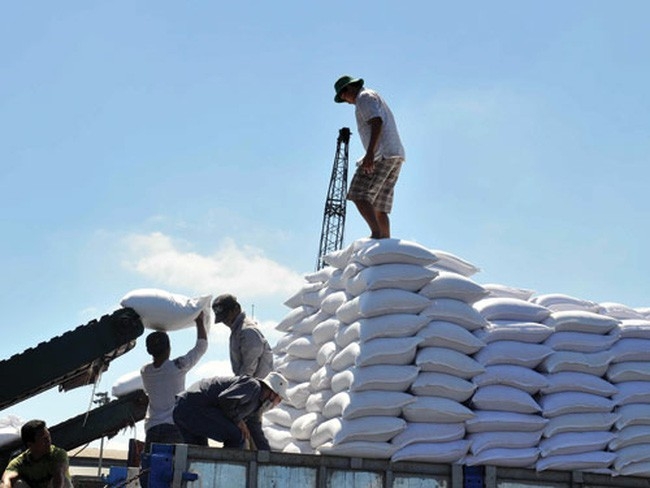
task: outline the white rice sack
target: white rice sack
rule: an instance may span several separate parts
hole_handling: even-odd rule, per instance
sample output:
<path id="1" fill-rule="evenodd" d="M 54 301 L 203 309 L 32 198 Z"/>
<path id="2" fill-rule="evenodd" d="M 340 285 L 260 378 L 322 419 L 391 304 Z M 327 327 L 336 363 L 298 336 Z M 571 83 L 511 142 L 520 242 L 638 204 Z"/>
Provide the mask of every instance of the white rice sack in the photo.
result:
<path id="1" fill-rule="evenodd" d="M 336 313 L 336 317 L 345 323 L 350 324 L 362 318 L 374 317 L 387 314 L 402 313 L 411 313 L 415 314 L 419 313 L 429 305 L 429 299 L 418 294 L 408 291 L 388 288 L 384 289 L 367 291 L 346 303 L 339 308 Z"/>
<path id="2" fill-rule="evenodd" d="M 540 365 L 539 370 L 546 373 L 555 373 L 567 371 L 579 372 L 591 374 L 598 376 L 604 376 L 613 358 L 613 353 L 609 351 L 605 351 L 594 353 L 585 353 L 566 351 L 558 351 L 548 356 Z"/>
<path id="3" fill-rule="evenodd" d="M 314 329 L 318 325 L 322 322 L 332 317 L 322 310 L 318 310 L 318 311 L 304 318 L 292 326 L 291 332 L 296 335 L 308 335 L 312 334 Z"/>
<path id="4" fill-rule="evenodd" d="M 432 266 L 434 269 L 456 273 L 466 277 L 469 277 L 479 272 L 481 268 L 479 268 L 468 261 L 456 255 L 446 251 L 440 250 L 431 250 L 436 255 L 438 259 Z"/>
<path id="5" fill-rule="evenodd" d="M 542 306 L 518 298 L 498 297 L 489 297 L 480 300 L 473 304 L 474 308 L 488 321 L 499 320 L 506 320 L 530 322 L 541 322 L 551 314 L 550 310 Z"/>
<path id="6" fill-rule="evenodd" d="M 320 308 L 325 312 L 331 315 L 335 315 L 338 308 L 352 298 L 346 291 L 340 290 L 338 291 L 334 291 L 326 296 L 323 300 Z"/>
<path id="7" fill-rule="evenodd" d="M 321 367 L 329 363 L 337 352 L 337 345 L 332 341 L 326 343 L 322 345 L 318 351 L 316 358 L 317 364 Z"/>
<path id="8" fill-rule="evenodd" d="M 618 320 L 613 318 L 586 311 L 572 311 L 551 312 L 551 315 L 543 322 L 553 328 L 558 332 L 564 331 L 567 332 L 583 332 L 601 334 L 607 334 L 619 324 Z"/>
<path id="9" fill-rule="evenodd" d="M 498 410 L 523 413 L 536 413 L 541 411 L 541 407 L 535 401 L 529 393 L 510 386 L 500 385 L 491 385 L 478 388 L 471 401 L 471 405 L 474 409 L 485 410 Z"/>
<path id="10" fill-rule="evenodd" d="M 623 304 L 612 302 L 603 302 L 599 304 L 599 308 L 598 313 L 612 317 L 620 320 L 627 319 L 645 319 L 644 315 L 638 312 L 634 309 L 630 307 Z"/>
<path id="11" fill-rule="evenodd" d="M 310 315 L 314 314 L 317 310 L 313 307 L 307 306 L 300 306 L 292 310 L 276 325 L 275 329 L 281 332 L 288 332 L 292 329 L 294 325 Z"/>
<path id="12" fill-rule="evenodd" d="M 449 374 L 432 372 L 420 372 L 411 386 L 411 392 L 417 396 L 430 396 L 447 398 L 459 402 L 463 402 L 467 400 L 472 396 L 476 389 L 476 385 L 471 382 L 457 376 Z"/>
<path id="13" fill-rule="evenodd" d="M 474 456 L 486 450 L 502 448 L 522 449 L 536 447 L 541 439 L 541 431 L 535 431 L 531 432 L 484 432 L 468 434 L 467 438 L 471 443 L 470 447 L 470 451 Z"/>
<path id="14" fill-rule="evenodd" d="M 465 354 L 473 354 L 485 346 L 484 342 L 460 325 L 445 321 L 432 321 L 417 333 L 417 336 L 423 339 L 419 347 L 424 347 L 428 346 L 435 347 L 444 347 L 458 351 Z"/>
<path id="15" fill-rule="evenodd" d="M 617 473 L 624 476 L 650 477 L 650 461 L 642 461 L 640 462 L 634 462 L 630 463 L 623 467 Z"/>
<path id="16" fill-rule="evenodd" d="M 343 269 L 335 269 L 327 283 L 327 286 L 333 290 L 344 291 L 345 287 L 343 280 Z"/>
<path id="17" fill-rule="evenodd" d="M 417 352 L 415 363 L 422 371 L 445 373 L 466 379 L 470 379 L 486 370 L 479 362 L 464 354 L 454 350 L 446 348 L 430 347 L 424 347 Z"/>
<path id="18" fill-rule="evenodd" d="M 625 428 L 617 432 L 615 437 L 609 444 L 609 449 L 614 451 L 631 445 L 646 444 L 650 444 L 650 426 L 646 425 L 634 425 Z"/>
<path id="19" fill-rule="evenodd" d="M 594 431 L 592 432 L 570 432 L 558 434 L 546 439 L 542 440 L 539 445 L 541 456 L 546 457 L 560 455 L 576 454 L 593 451 L 605 450 L 607 446 L 615 437 L 614 432 Z"/>
<path id="20" fill-rule="evenodd" d="M 335 354 L 331 361 L 331 365 L 333 370 L 339 372 L 347 369 L 351 367 L 355 364 L 357 358 L 360 353 L 360 346 L 357 342 L 352 342 L 347 346 L 340 351 Z"/>
<path id="21" fill-rule="evenodd" d="M 438 272 L 420 265 L 408 264 L 392 264 L 384 264 L 367 267 L 354 276 L 349 279 L 346 284 L 346 291 L 353 296 L 357 296 L 365 291 L 386 288 L 400 289 L 417 292 L 434 278 Z"/>
<path id="22" fill-rule="evenodd" d="M 121 307 L 131 308 L 139 315 L 144 327 L 155 330 L 172 331 L 194 326 L 194 322 L 200 313 L 204 311 L 204 322 L 208 330 L 210 325 L 212 295 L 206 295 L 195 298 L 158 289 L 137 289 L 129 292 L 120 301 Z"/>
<path id="23" fill-rule="evenodd" d="M 14 415 L 8 415 L 0 420 L 0 447 L 8 445 L 21 440 L 21 435 L 20 433 L 22 425 L 26 422 Z"/>
<path id="24" fill-rule="evenodd" d="M 453 298 L 464 302 L 470 304 L 486 296 L 489 293 L 483 287 L 475 282 L 471 279 L 455 272 L 444 271 L 440 271 L 438 275 L 423 287 L 420 289 L 419 293 L 428 298 Z"/>
<path id="25" fill-rule="evenodd" d="M 322 390 L 331 388 L 331 380 L 335 373 L 330 363 L 322 366 L 315 372 L 311 375 L 309 383 L 309 387 L 312 392 L 316 392 Z"/>
<path id="26" fill-rule="evenodd" d="M 575 310 L 594 312 L 598 312 L 599 308 L 598 304 L 594 302 L 573 297 L 568 295 L 557 293 L 540 295 L 530 298 L 530 301 L 547 308 L 553 312 L 560 311 L 577 311 Z"/>
<path id="27" fill-rule="evenodd" d="M 630 404 L 634 404 L 645 403 L 650 404 L 650 381 L 627 381 L 625 382 L 617 383 L 618 392 L 613 395 L 612 399 L 615 403 L 618 406 Z M 650 405 L 648 405 L 648 411 L 650 414 Z"/>
<path id="28" fill-rule="evenodd" d="M 612 347 L 619 339 L 619 334 L 617 329 L 613 329 L 613 331 L 607 334 L 598 334 L 579 332 L 555 332 L 543 343 L 557 351 L 565 350 L 564 351 L 584 352 L 589 353 L 603 351 Z"/>
<path id="29" fill-rule="evenodd" d="M 296 419 L 291 426 L 290 431 L 293 438 L 297 440 L 310 440 L 312 436 L 314 429 L 326 419 L 319 413 L 315 412 L 310 412 L 305 414 L 304 414 Z"/>
<path id="30" fill-rule="evenodd" d="M 286 353 L 298 359 L 315 359 L 320 348 L 318 344 L 316 344 L 311 336 L 299 336 L 286 346 Z"/>
<path id="31" fill-rule="evenodd" d="M 290 384 L 288 389 L 287 387 L 287 393 L 288 401 L 289 405 L 295 408 L 300 409 L 304 409 L 307 400 L 310 394 L 310 385 L 307 381 L 302 383 L 294 384 Z"/>
<path id="32" fill-rule="evenodd" d="M 571 432 L 609 431 L 619 417 L 613 413 L 571 413 L 559 415 L 550 419 L 546 425 L 543 433 L 544 437 L 549 438 L 562 433 Z"/>
<path id="33" fill-rule="evenodd" d="M 650 362 L 642 361 L 627 361 L 609 365 L 606 375 L 607 379 L 613 383 L 616 383 L 630 381 L 650 381 Z"/>
<path id="34" fill-rule="evenodd" d="M 113 385 L 111 392 L 113 396 L 119 398 L 137 390 L 143 390 L 144 388 L 142 378 L 139 369 L 125 374 L 119 377 Z"/>
<path id="35" fill-rule="evenodd" d="M 328 401 L 323 409 L 323 415 L 328 418 L 341 417 L 349 419 L 357 418 L 367 416 L 398 416 L 401 414 L 403 407 L 416 400 L 415 398 L 407 393 L 375 390 L 350 393 L 348 392 L 340 392 L 336 394 Z"/>
<path id="36" fill-rule="evenodd" d="M 326 455 L 332 455 L 350 457 L 357 457 L 373 459 L 389 459 L 395 451 L 395 446 L 386 442 L 353 441 L 339 444 L 325 443 L 318 448 L 318 453 Z M 336 484 L 336 473 L 334 473 L 333 480 L 335 481 L 331 486 L 341 486 Z M 345 482 L 341 478 L 340 483 Z M 344 476 L 343 471 L 341 476 Z"/>
<path id="37" fill-rule="evenodd" d="M 309 303 L 305 299 L 305 295 L 317 292 L 325 287 L 325 283 L 321 282 L 314 282 L 310 283 L 305 283 L 302 287 L 283 303 L 286 306 L 293 309 L 305 305 L 314 306 L 314 303 Z"/>
<path id="38" fill-rule="evenodd" d="M 491 385 L 503 385 L 515 387 L 530 394 L 535 394 L 548 385 L 548 381 L 545 375 L 526 367 L 515 365 L 502 364 L 504 365 L 492 365 L 486 367 L 484 372 L 472 378 L 472 382 L 477 386 L 481 387 Z"/>
<path id="39" fill-rule="evenodd" d="M 534 368 L 547 358 L 551 356 L 553 352 L 551 348 L 540 344 L 526 343 L 515 341 L 496 341 L 488 344 L 474 355 L 475 360 L 485 366 L 500 364 L 504 364 L 517 365 L 530 368 Z"/>
<path id="40" fill-rule="evenodd" d="M 429 322 L 429 318 L 416 314 L 389 314 L 368 318 L 363 318 L 345 327 L 340 328 L 336 338 L 336 342 L 339 347 L 345 347 L 350 343 L 354 341 L 365 342 L 378 338 L 401 337 L 409 337 L 414 335 Z"/>
<path id="41" fill-rule="evenodd" d="M 387 442 L 406 428 L 406 423 L 402 418 L 390 417 L 370 416 L 368 417 L 353 419 L 331 419 L 316 427 L 312 436 L 312 446 L 316 448 L 327 442 L 331 442 L 334 444 L 357 441 L 378 442 Z"/>
<path id="42" fill-rule="evenodd" d="M 284 427 L 291 428 L 294 421 L 304 414 L 303 410 L 292 407 L 282 402 L 281 404 L 272 409 L 269 410 L 262 415 L 264 420 Z"/>
<path id="43" fill-rule="evenodd" d="M 540 390 L 544 394 L 549 394 L 569 391 L 590 393 L 606 397 L 610 397 L 616 393 L 618 389 L 608 381 L 592 374 L 576 372 L 560 372 L 546 375 L 548 385 Z"/>
<path id="44" fill-rule="evenodd" d="M 543 324 L 532 322 L 508 321 L 492 321 L 485 328 L 476 330 L 472 333 L 487 344 L 488 343 L 499 341 L 514 341 L 530 343 L 542 343 L 553 334 L 553 329 Z"/>
<path id="45" fill-rule="evenodd" d="M 622 339 L 612 346 L 611 351 L 613 354 L 613 363 L 629 361 L 650 361 L 650 339 L 630 338 Z"/>
<path id="46" fill-rule="evenodd" d="M 539 457 L 539 449 L 535 447 L 523 448 L 513 448 L 504 447 L 485 450 L 476 455 L 467 456 L 463 463 L 469 466 L 482 465 L 490 465 L 506 467 L 513 467 L 526 468 L 534 466 Z"/>
<path id="47" fill-rule="evenodd" d="M 380 338 L 374 339 L 363 344 L 357 357 L 355 363 L 358 366 L 387 365 L 405 365 L 412 364 L 418 350 L 418 346 L 423 340 L 419 337 L 404 337 L 400 338 Z"/>
<path id="48" fill-rule="evenodd" d="M 354 380 L 354 374 L 352 370 L 353 368 L 349 368 L 339 372 L 335 372 L 331 379 L 331 388 L 334 393 L 338 393 L 344 391 L 349 391 Z"/>
<path id="49" fill-rule="evenodd" d="M 427 317 L 431 320 L 444 321 L 452 322 L 460 325 L 471 331 L 487 326 L 488 324 L 487 320 L 481 316 L 479 312 L 470 305 L 459 300 L 447 298 L 435 298 L 428 301 L 428 306 L 420 311 L 422 315 Z"/>
<path id="50" fill-rule="evenodd" d="M 309 441 L 305 440 L 305 441 L 294 440 L 288 444 L 284 447 L 282 451 L 283 453 L 298 454 L 313 454 L 314 452 Z"/>
<path id="51" fill-rule="evenodd" d="M 290 344 L 298 337 L 291 333 L 287 333 L 280 337 L 277 342 L 273 347 L 273 351 L 276 356 L 286 355 L 286 351 L 289 344 Z"/>
<path id="52" fill-rule="evenodd" d="M 533 414 L 524 414 L 515 412 L 493 411 L 476 411 L 474 417 L 465 422 L 467 433 L 492 432 L 509 432 L 513 431 L 526 432 L 535 432 L 542 431 L 548 420 L 543 418 L 539 415 Z"/>
<path id="53" fill-rule="evenodd" d="M 618 418 L 615 424 L 617 429 L 622 429 L 629 426 L 636 425 L 650 425 L 650 417 L 648 414 L 648 404 L 642 403 L 635 404 L 626 404 L 621 406 L 616 409 L 616 413 Z"/>
<path id="54" fill-rule="evenodd" d="M 626 466 L 633 463 L 646 462 L 650 461 L 650 443 L 646 443 L 642 444 L 632 445 L 620 449 L 616 451 L 616 459 L 614 463 L 614 467 L 617 471 L 621 471 Z"/>
<path id="55" fill-rule="evenodd" d="M 474 417 L 474 412 L 459 402 L 447 398 L 437 397 L 427 397 L 422 396 L 415 397 L 415 401 L 404 406 L 402 415 L 408 422 L 426 422 L 453 423 L 465 421 Z"/>
<path id="56" fill-rule="evenodd" d="M 332 390 L 337 392 L 346 390 L 355 391 L 379 390 L 392 391 L 399 391 L 404 392 L 408 389 L 418 376 L 419 368 L 412 365 L 398 365 L 387 367 L 384 364 L 360 367 L 357 367 L 337 373 L 332 378 Z"/>
<path id="57" fill-rule="evenodd" d="M 282 451 L 293 439 L 289 430 L 283 427 L 268 423 L 261 426 L 272 450 L 277 451 Z"/>
<path id="58" fill-rule="evenodd" d="M 633 338 L 650 339 L 650 320 L 646 319 L 627 319 L 621 321 L 619 325 L 620 338 Z"/>
<path id="59" fill-rule="evenodd" d="M 488 292 L 488 296 L 491 297 L 512 298 L 524 300 L 529 300 L 531 296 L 535 293 L 534 290 L 509 286 L 500 284 L 492 284 L 484 284 L 483 286 Z"/>
<path id="60" fill-rule="evenodd" d="M 370 243 L 370 238 L 365 238 L 363 239 L 359 239 L 342 249 L 329 252 L 323 257 L 323 261 L 329 265 L 343 270 L 348 263 L 352 255 L 357 248 Z"/>
<path id="61" fill-rule="evenodd" d="M 469 441 L 463 440 L 437 443 L 435 442 L 423 442 L 413 443 L 397 450 L 391 458 L 391 462 L 407 461 L 422 462 L 445 463 L 453 463 L 459 461 L 467 452 L 469 448 Z"/>
<path id="62" fill-rule="evenodd" d="M 307 359 L 293 359 L 276 368 L 280 373 L 284 375 L 287 380 L 299 383 L 310 381 L 312 374 L 318 370 L 319 366 L 315 360 Z"/>
<path id="63" fill-rule="evenodd" d="M 547 470 L 578 471 L 600 470 L 607 469 L 613 463 L 616 458 L 616 454 L 602 451 L 594 451 L 585 453 L 553 456 L 538 459 L 535 469 L 539 472 Z"/>
<path id="64" fill-rule="evenodd" d="M 321 345 L 325 343 L 334 339 L 341 326 L 341 321 L 335 318 L 331 317 L 319 323 L 314 327 L 312 331 L 312 335 L 313 339 L 316 344 Z"/>
<path id="65" fill-rule="evenodd" d="M 417 243 L 404 240 L 388 238 L 390 239 L 373 240 L 368 244 L 358 247 L 355 251 L 351 259 L 366 266 L 394 263 L 411 264 L 426 266 L 435 263 L 438 259 L 437 255 L 431 251 Z"/>
<path id="66" fill-rule="evenodd" d="M 322 390 L 310 394 L 305 404 L 305 412 L 315 412 L 319 413 L 323 411 L 324 406 L 334 394 L 334 392 L 330 390 Z"/>
<path id="67" fill-rule="evenodd" d="M 330 266 L 326 266 L 314 272 L 305 274 L 304 279 L 309 283 L 316 283 L 320 282 L 323 283 L 328 281 L 333 275 L 337 268 Z"/>
<path id="68" fill-rule="evenodd" d="M 608 413 L 613 411 L 614 405 L 613 401 L 605 397 L 589 393 L 577 392 L 561 392 L 544 395 L 540 398 L 539 403 L 542 408 L 543 417 L 552 418 L 559 415 L 574 413 Z"/>
<path id="69" fill-rule="evenodd" d="M 450 423 L 430 423 L 412 422 L 407 424 L 406 429 L 392 438 L 391 443 L 399 448 L 418 442 L 433 442 L 437 443 L 444 442 L 449 442 L 463 439 L 465 435 L 465 429 L 464 422 Z"/>

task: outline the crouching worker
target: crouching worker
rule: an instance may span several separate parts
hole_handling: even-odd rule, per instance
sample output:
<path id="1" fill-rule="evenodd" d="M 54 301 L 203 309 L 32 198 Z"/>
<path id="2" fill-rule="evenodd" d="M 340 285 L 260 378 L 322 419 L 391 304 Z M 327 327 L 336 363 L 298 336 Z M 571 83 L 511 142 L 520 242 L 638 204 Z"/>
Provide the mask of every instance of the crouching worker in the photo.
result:
<path id="1" fill-rule="evenodd" d="M 252 432 L 246 422 L 250 417 L 257 416 L 279 404 L 286 397 L 287 381 L 280 373 L 272 372 L 260 379 L 245 375 L 239 376 L 206 378 L 194 384 L 179 395 L 173 415 L 174 421 L 179 428 L 186 443 L 207 446 L 209 438 L 223 443 L 223 447 L 241 449 L 248 445 L 259 450 L 271 450 L 260 423 Z"/>
<path id="2" fill-rule="evenodd" d="M 72 487 L 69 471 L 69 461 L 67 453 L 64 449 L 52 445 L 50 434 L 45 422 L 41 420 L 30 420 L 21 427 L 21 437 L 26 450 L 9 462 L 2 476 L 2 488 L 8 488 L 22 486 L 27 486 L 31 488 L 68 488 Z"/>

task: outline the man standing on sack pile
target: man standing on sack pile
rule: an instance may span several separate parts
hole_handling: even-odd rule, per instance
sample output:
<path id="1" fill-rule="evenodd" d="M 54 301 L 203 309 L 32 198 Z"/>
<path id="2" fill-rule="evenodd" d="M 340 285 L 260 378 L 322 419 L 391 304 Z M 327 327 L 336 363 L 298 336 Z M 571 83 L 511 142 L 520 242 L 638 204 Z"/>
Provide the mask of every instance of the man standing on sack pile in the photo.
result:
<path id="1" fill-rule="evenodd" d="M 250 376 L 218 377 L 206 378 L 192 385 L 185 391 L 179 394 L 173 416 L 187 444 L 208 446 L 208 438 L 222 443 L 225 448 L 243 449 L 252 436 L 247 424 L 247 420 L 260 417 L 264 412 L 278 405 L 286 396 L 287 381 L 280 373 L 272 372 L 262 379 L 254 378 Z M 268 446 L 268 442 L 261 429 L 255 442 Z"/>
<path id="2" fill-rule="evenodd" d="M 348 192 L 347 199 L 353 201 L 361 215 L 369 226 L 372 239 L 390 238 L 390 221 L 388 215 L 392 209 L 395 185 L 405 158 L 405 154 L 392 112 L 382 97 L 375 91 L 364 87 L 364 80 L 345 75 L 339 78 L 334 85 L 336 94 L 334 99 L 336 103 L 346 102 L 354 105 L 358 131 L 366 153 L 359 162 Z"/>
<path id="3" fill-rule="evenodd" d="M 260 330 L 256 321 L 248 317 L 243 311 L 235 296 L 228 294 L 222 294 L 213 301 L 212 308 L 215 315 L 215 323 L 223 322 L 231 331 L 229 342 L 230 361 L 234 375 L 239 376 L 245 375 L 260 379 L 266 377 L 273 369 L 273 354 L 270 345 Z M 262 430 L 262 420 L 261 416 L 262 412 L 257 415 L 250 416 L 245 420 L 250 433 L 250 437 L 256 448 L 260 450 L 271 450 L 268 442 Z"/>

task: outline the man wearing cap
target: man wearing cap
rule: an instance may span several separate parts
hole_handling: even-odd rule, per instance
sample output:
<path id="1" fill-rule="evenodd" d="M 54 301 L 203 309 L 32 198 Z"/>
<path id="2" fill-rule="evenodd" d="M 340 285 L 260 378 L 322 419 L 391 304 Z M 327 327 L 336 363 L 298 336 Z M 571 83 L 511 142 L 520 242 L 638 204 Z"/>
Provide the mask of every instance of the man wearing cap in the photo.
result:
<path id="1" fill-rule="evenodd" d="M 221 377 L 205 378 L 194 384 L 185 391 L 179 394 L 174 412 L 174 420 L 183 435 L 186 443 L 207 447 L 209 438 L 222 443 L 223 447 L 230 448 L 243 449 L 246 442 L 251 440 L 252 435 L 245 420 L 254 417 L 258 417 L 265 411 L 277 406 L 286 396 L 287 381 L 280 373 L 272 372 L 262 379 L 247 376 Z M 270 449 L 264 433 L 260 431 L 261 438 L 265 442 L 256 443 L 258 449 Z"/>
<path id="2" fill-rule="evenodd" d="M 339 78 L 335 83 L 335 102 L 340 103 L 346 102 L 354 105 L 358 131 L 366 153 L 359 162 L 348 192 L 347 199 L 353 201 L 361 215 L 369 226 L 371 231 L 371 238 L 390 238 L 390 221 L 388 215 L 392 209 L 394 190 L 405 155 L 393 114 L 383 98 L 375 91 L 364 87 L 364 80 L 346 75 Z"/>
<path id="3" fill-rule="evenodd" d="M 230 360 L 233 373 L 237 376 L 247 375 L 257 378 L 263 378 L 273 370 L 273 355 L 271 347 L 259 328 L 257 322 L 247 316 L 242 310 L 235 296 L 231 294 L 223 294 L 216 297 L 212 305 L 215 316 L 215 323 L 223 322 L 231 331 L 229 345 Z M 260 450 L 268 450 L 268 443 L 262 431 L 262 422 L 261 415 L 248 417 L 246 421 L 254 443 Z"/>
<path id="4" fill-rule="evenodd" d="M 202 313 L 195 319 L 197 335 L 196 342 L 193 348 L 183 356 L 170 360 L 171 349 L 168 334 L 163 331 L 155 331 L 149 334 L 146 339 L 147 352 L 152 356 L 153 361 L 143 366 L 140 371 L 144 389 L 149 398 L 149 402 L 145 418 L 145 452 L 149 452 L 151 443 L 183 443 L 183 437 L 173 421 L 173 412 L 177 394 L 184 390 L 186 376 L 190 369 L 195 366 L 207 350 L 208 345 L 206 328 Z"/>

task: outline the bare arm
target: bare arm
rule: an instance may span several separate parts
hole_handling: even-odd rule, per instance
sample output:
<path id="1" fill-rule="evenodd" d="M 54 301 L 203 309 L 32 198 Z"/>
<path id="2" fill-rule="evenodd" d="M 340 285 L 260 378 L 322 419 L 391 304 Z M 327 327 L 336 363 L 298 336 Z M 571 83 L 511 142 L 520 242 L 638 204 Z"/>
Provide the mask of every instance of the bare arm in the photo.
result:
<path id="1" fill-rule="evenodd" d="M 371 134 L 367 150 L 362 162 L 361 169 L 367 174 L 372 174 L 374 167 L 375 151 L 379 141 L 383 124 L 381 117 L 374 117 L 367 122 L 371 129 Z"/>
<path id="2" fill-rule="evenodd" d="M 1 487 L 4 488 L 8 488 L 12 487 L 15 482 L 19 477 L 19 473 L 15 471 L 13 471 L 5 470 L 2 476 L 2 482 Z"/>
<path id="3" fill-rule="evenodd" d="M 56 468 L 53 474 L 52 480 L 51 484 L 52 488 L 67 488 L 70 486 L 67 479 L 66 474 L 68 467 L 67 463 L 60 463 Z"/>
<path id="4" fill-rule="evenodd" d="M 207 341 L 207 332 L 204 320 L 204 315 L 202 311 L 197 317 L 195 320 L 196 325 L 197 329 L 197 339 L 206 339 Z"/>

